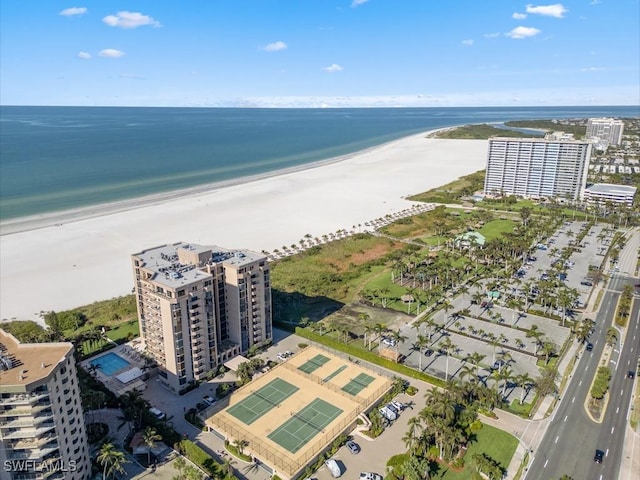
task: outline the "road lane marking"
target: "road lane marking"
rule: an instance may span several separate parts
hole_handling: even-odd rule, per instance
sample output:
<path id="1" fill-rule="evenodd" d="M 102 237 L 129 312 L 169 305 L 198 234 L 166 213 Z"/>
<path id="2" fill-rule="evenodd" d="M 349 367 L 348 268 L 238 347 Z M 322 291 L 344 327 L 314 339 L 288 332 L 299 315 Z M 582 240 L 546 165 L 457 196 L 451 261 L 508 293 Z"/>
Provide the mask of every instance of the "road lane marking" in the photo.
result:
<path id="1" fill-rule="evenodd" d="M 605 455 L 606 456 L 608 456 L 609 450 L 610 449 L 607 449 Z"/>
<path id="2" fill-rule="evenodd" d="M 620 393 L 621 397 L 623 394 L 624 390 L 622 389 Z"/>
<path id="3" fill-rule="evenodd" d="M 613 434 L 615 427 L 612 427 L 611 432 L 611 434 Z"/>
<path id="4" fill-rule="evenodd" d="M 585 367 L 585 373 L 588 369 L 588 366 Z"/>
<path id="5" fill-rule="evenodd" d="M 616 414 L 620 413 L 619 412 L 619 406 L 616 410 Z"/>
<path id="6" fill-rule="evenodd" d="M 572 403 L 576 402 L 575 401 L 575 395 L 572 399 Z"/>
<path id="7" fill-rule="evenodd" d="M 549 460 L 547 459 L 544 464 L 543 467 L 544 468 L 546 468 L 547 465 Z"/>
<path id="8" fill-rule="evenodd" d="M 554 443 L 556 443 L 556 445 L 559 439 L 559 434 L 556 438 Z"/>
<path id="9" fill-rule="evenodd" d="M 582 383 L 582 380 L 580 380 L 579 385 L 580 387 Z"/>
<path id="10" fill-rule="evenodd" d="M 567 417 L 566 415 L 563 421 L 564 422 L 566 422 L 568 418 L 568 414 Z"/>

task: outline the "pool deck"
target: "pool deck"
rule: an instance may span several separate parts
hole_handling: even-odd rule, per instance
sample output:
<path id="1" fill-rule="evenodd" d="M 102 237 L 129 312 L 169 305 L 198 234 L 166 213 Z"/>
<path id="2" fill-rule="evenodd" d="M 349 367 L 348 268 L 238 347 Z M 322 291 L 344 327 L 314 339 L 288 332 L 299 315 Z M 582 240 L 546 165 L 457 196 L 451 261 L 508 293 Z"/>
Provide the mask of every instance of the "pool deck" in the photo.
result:
<path id="1" fill-rule="evenodd" d="M 146 389 L 146 382 L 141 377 L 124 384 L 115 377 L 124 372 L 137 367 L 144 370 L 145 363 L 145 359 L 132 342 L 117 346 L 113 348 L 81 362 L 81 365 L 84 370 L 91 373 L 91 365 L 104 356 L 111 354 L 116 354 L 121 357 L 129 363 L 129 365 L 113 372 L 109 376 L 97 368 L 93 374 L 110 390 L 116 395 L 119 396 L 131 390 L 137 390 L 141 391 Z"/>

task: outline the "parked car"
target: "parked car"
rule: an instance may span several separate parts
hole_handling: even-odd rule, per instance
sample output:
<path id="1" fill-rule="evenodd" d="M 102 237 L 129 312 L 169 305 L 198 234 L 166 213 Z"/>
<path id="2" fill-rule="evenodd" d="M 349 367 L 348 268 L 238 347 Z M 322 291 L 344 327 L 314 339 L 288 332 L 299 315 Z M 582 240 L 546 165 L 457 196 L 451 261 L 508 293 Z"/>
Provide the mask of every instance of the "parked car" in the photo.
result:
<path id="1" fill-rule="evenodd" d="M 360 451 L 360 447 L 357 443 L 352 440 L 350 440 L 346 442 L 346 446 L 350 453 L 355 454 L 359 453 Z"/>
<path id="2" fill-rule="evenodd" d="M 379 411 L 381 415 L 385 418 L 390 421 L 394 421 L 398 419 L 397 413 L 390 409 L 385 406 L 386 407 L 382 407 Z"/>
<path id="3" fill-rule="evenodd" d="M 397 410 L 402 411 L 404 410 L 405 406 L 404 404 L 398 401 L 395 400 L 390 403 L 397 409 Z"/>
<path id="4" fill-rule="evenodd" d="M 583 280 L 582 282 L 581 280 L 581 285 L 588 286 L 593 286 L 593 282 L 588 280 Z"/>
<path id="5" fill-rule="evenodd" d="M 382 343 L 385 345 L 392 347 L 396 345 L 396 341 L 392 338 L 388 337 L 384 337 L 386 338 L 383 338 Z"/>
<path id="6" fill-rule="evenodd" d="M 424 353 L 427 357 L 431 356 L 434 352 L 433 350 L 429 348 L 425 348 Z"/>
<path id="7" fill-rule="evenodd" d="M 325 465 L 328 469 L 333 477 L 336 478 L 340 477 L 342 474 L 341 468 L 340 467 L 336 460 L 332 459 L 328 459 L 325 461 Z"/>
<path id="8" fill-rule="evenodd" d="M 360 475 L 360 480 L 382 480 L 383 477 L 379 474 L 371 472 L 361 472 Z"/>
<path id="9" fill-rule="evenodd" d="M 215 403 L 215 399 L 209 395 L 205 395 L 202 400 L 205 403 L 209 406 L 211 406 Z"/>
<path id="10" fill-rule="evenodd" d="M 161 420 L 165 418 L 166 418 L 166 414 L 162 411 L 154 407 L 150 407 L 152 408 L 149 408 L 149 412 L 151 413 L 157 418 Z"/>

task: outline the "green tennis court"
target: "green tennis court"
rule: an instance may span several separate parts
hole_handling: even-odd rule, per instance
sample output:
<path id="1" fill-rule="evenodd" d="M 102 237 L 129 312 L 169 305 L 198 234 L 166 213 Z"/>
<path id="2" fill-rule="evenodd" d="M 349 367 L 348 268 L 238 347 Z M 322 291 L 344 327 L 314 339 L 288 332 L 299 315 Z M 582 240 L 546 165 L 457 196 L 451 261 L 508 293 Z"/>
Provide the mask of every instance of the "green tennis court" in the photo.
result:
<path id="1" fill-rule="evenodd" d="M 323 383 L 326 383 L 327 382 L 347 368 L 347 365 L 343 365 L 323 379 Z"/>
<path id="2" fill-rule="evenodd" d="M 375 380 L 373 377 L 364 373 L 360 373 L 357 377 L 354 378 L 341 389 L 349 394 L 353 396 L 357 395 L 359 393 Z"/>
<path id="3" fill-rule="evenodd" d="M 299 388 L 279 378 L 276 378 L 228 409 L 227 412 L 245 424 L 250 425 L 270 410 L 277 406 L 284 400 L 300 389 Z"/>
<path id="4" fill-rule="evenodd" d="M 298 369 L 308 374 L 323 366 L 325 364 L 331 360 L 327 357 L 321 354 L 317 355 L 298 367 Z"/>
<path id="5" fill-rule="evenodd" d="M 344 411 L 319 398 L 316 398 L 308 405 L 298 412 L 290 412 L 291 418 L 267 436 L 269 439 L 275 442 L 290 452 L 295 453 L 317 434 L 323 431 L 324 427 L 328 425 Z"/>

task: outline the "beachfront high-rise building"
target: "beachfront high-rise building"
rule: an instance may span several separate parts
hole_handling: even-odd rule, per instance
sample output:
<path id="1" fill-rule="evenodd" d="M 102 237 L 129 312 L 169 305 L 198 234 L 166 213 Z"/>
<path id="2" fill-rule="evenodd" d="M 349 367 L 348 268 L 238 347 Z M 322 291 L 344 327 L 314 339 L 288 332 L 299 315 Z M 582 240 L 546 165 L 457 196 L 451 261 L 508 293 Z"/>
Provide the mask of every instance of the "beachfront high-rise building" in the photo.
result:
<path id="1" fill-rule="evenodd" d="M 89 450 L 73 352 L 73 345 L 67 342 L 53 343 L 21 343 L 12 335 L 0 329 L 0 478 L 9 480 L 48 479 L 82 480 L 90 478 L 91 470 Z"/>
<path id="2" fill-rule="evenodd" d="M 590 118 L 587 122 L 586 138 L 589 139 L 598 141 L 598 143 L 608 145 L 621 145 L 624 128 L 624 121 L 612 118 Z"/>
<path id="3" fill-rule="evenodd" d="M 270 271 L 266 256 L 246 250 L 230 250 L 217 247 L 188 244 L 181 242 L 148 249 L 132 255 L 132 262 L 141 336 L 147 353 L 157 361 L 160 367 L 160 381 L 166 388 L 177 393 L 205 376 L 231 358 L 247 352 L 251 347 L 265 344 L 272 339 Z"/>
<path id="4" fill-rule="evenodd" d="M 576 200 L 581 198 L 586 182 L 591 151 L 591 143 L 574 140 L 568 136 L 557 133 L 543 138 L 514 138 L 496 137 L 489 140 L 486 175 L 484 189 L 485 196 L 514 195 L 532 199 L 553 198 Z"/>

